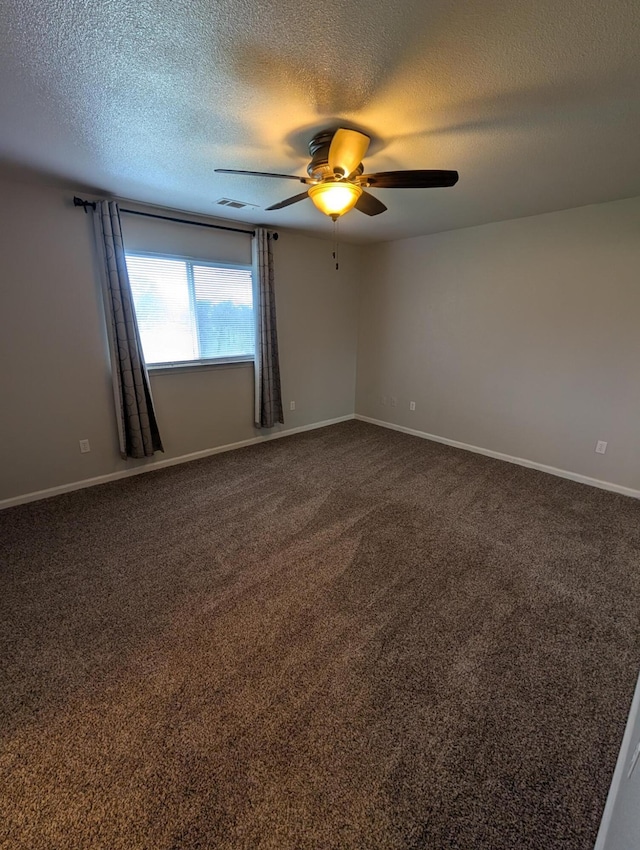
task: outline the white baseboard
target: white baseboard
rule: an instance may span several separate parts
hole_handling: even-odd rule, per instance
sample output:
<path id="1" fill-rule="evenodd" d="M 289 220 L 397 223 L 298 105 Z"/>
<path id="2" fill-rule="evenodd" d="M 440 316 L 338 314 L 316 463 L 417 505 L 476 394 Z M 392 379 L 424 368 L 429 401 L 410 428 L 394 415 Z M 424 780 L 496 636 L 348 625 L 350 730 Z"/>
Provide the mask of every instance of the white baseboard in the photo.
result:
<path id="1" fill-rule="evenodd" d="M 428 433 L 392 423 L 357 414 L 354 415 L 355 419 L 432 441 L 511 463 L 521 466 L 534 469 L 560 477 L 638 499 L 640 499 L 640 491 L 610 482 L 604 481 L 570 471 L 561 469 L 524 458 L 517 457 Z"/>
<path id="2" fill-rule="evenodd" d="M 24 494 L 0 501 L 0 510 L 26 503 L 152 471 L 229 451 L 355 419 L 386 428 L 526 467 L 531 468 L 581 483 L 640 499 L 640 491 L 526 459 L 513 456 L 388 422 L 357 414 L 349 414 L 344 416 L 335 418 L 252 438 L 183 455 L 151 462 L 140 466 Z"/>
<path id="3" fill-rule="evenodd" d="M 604 810 L 594 850 L 607 850 L 607 847 L 613 848 L 614 844 L 608 844 L 608 835 L 615 816 L 618 822 L 622 819 L 630 820 L 632 811 L 637 811 L 635 800 L 632 807 L 616 811 L 616 805 L 623 783 L 629 781 L 629 772 L 632 766 L 634 738 L 634 733 L 640 712 L 640 677 L 637 684 L 629 716 L 610 788 Z M 633 769 L 640 771 L 640 763 Z"/>
<path id="4" fill-rule="evenodd" d="M 320 428 L 354 419 L 354 413 L 348 415 L 255 437 L 225 445 L 215 447 L 192 453 L 151 462 L 136 467 L 73 482 L 38 491 L 28 493 L 0 501 L 0 510 L 26 503 L 52 497 L 61 494 L 153 471 L 241 448 Z"/>

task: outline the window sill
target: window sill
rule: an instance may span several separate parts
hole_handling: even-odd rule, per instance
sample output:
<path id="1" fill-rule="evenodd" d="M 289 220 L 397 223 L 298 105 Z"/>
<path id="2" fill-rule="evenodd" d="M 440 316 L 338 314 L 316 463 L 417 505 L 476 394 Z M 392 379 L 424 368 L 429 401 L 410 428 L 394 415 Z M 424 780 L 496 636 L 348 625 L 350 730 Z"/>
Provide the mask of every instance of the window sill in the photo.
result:
<path id="1" fill-rule="evenodd" d="M 177 372 L 211 370 L 228 369 L 232 369 L 244 367 L 252 367 L 254 362 L 254 357 L 247 358 L 221 359 L 209 361 L 193 361 L 152 365 L 148 365 L 147 369 L 150 375 L 172 374 Z"/>

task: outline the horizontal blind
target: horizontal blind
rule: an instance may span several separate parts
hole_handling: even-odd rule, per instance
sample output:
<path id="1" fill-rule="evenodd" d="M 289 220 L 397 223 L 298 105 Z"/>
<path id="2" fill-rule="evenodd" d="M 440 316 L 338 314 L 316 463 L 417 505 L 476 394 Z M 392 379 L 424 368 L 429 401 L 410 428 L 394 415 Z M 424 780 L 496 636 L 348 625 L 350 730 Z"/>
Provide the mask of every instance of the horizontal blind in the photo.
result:
<path id="1" fill-rule="evenodd" d="M 150 363 L 198 360 L 198 347 L 191 307 L 186 263 L 182 261 L 138 256 L 127 256 L 127 264 L 138 324 L 146 362 Z"/>
<path id="2" fill-rule="evenodd" d="M 193 271 L 197 317 L 199 332 L 201 356 L 205 358 L 229 357 L 253 354 L 255 343 L 255 331 L 253 307 L 252 277 L 250 270 L 213 267 L 194 264 Z"/>
<path id="3" fill-rule="evenodd" d="M 253 356 L 255 344 L 252 274 L 249 268 L 226 268 L 179 258 L 155 257 L 131 254 L 126 257 L 134 303 L 146 362 L 150 364 L 183 362 Z"/>

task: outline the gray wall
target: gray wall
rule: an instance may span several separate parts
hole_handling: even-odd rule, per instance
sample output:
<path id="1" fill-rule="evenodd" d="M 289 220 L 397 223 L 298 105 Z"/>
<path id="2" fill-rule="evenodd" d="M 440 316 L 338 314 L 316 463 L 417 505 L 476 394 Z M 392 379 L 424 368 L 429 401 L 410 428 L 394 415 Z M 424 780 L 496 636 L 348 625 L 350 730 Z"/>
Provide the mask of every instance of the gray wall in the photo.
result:
<path id="1" fill-rule="evenodd" d="M 381 244 L 367 251 L 361 290 L 356 413 L 640 490 L 640 198 L 636 198 L 429 236 Z M 593 453 L 598 438 L 609 442 L 606 456 Z M 391 395 L 398 399 L 395 409 L 388 404 Z M 416 412 L 409 412 L 409 401 L 416 401 Z"/>
<path id="2" fill-rule="evenodd" d="M 358 335 L 357 413 L 640 490 L 640 383 L 636 380 L 640 358 L 640 198 L 367 247 L 341 246 L 341 272 L 333 271 L 330 242 L 283 232 L 275 247 L 277 298 L 286 429 L 351 414 L 354 409 L 356 339 Z M 122 461 L 118 454 L 100 299 L 94 263 L 90 217 L 71 205 L 72 192 L 38 184 L 3 181 L 0 194 L 0 500 L 149 463 Z M 242 365 L 153 374 L 152 385 L 167 452 L 155 458 L 175 457 L 254 437 L 252 366 Z M 129 247 L 243 261 L 250 256 L 246 237 L 126 217 L 125 234 Z M 596 439 L 610 442 L 606 456 L 593 453 Z M 80 455 L 78 439 L 90 438 L 92 453 Z M 398 407 L 381 406 L 380 396 L 397 397 Z M 361 275 L 360 318 L 356 291 Z M 416 412 L 408 411 L 409 400 L 416 400 Z"/>
<path id="3" fill-rule="evenodd" d="M 93 253 L 91 217 L 71 205 L 72 192 L 44 185 L 2 181 L 0 195 L 0 500 L 149 463 L 119 459 L 101 303 Z M 282 231 L 274 247 L 285 430 L 353 413 L 357 324 L 357 285 L 360 249 L 343 245 L 340 273 L 333 271 L 331 243 Z M 246 364 L 152 374 L 152 387 L 166 452 L 155 456 L 156 461 L 251 438 L 260 433 L 253 426 L 253 366 Z M 129 217 L 122 217 L 127 247 L 181 253 L 230 261 L 250 261 L 250 244 L 247 237 Z M 78 440 L 89 438 L 92 452 L 80 455 Z M 296 401 L 296 411 L 288 411 L 290 400 Z"/>

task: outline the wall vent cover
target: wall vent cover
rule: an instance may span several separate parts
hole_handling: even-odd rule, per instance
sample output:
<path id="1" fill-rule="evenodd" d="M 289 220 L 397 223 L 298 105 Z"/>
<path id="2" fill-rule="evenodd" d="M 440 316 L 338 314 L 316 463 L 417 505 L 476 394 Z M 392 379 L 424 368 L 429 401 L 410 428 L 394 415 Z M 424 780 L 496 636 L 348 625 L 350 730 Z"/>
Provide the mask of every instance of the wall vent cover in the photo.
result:
<path id="1" fill-rule="evenodd" d="M 236 209 L 241 209 L 249 207 L 254 208 L 258 205 L 227 198 L 221 198 L 216 201 L 216 204 L 219 205 Z"/>

